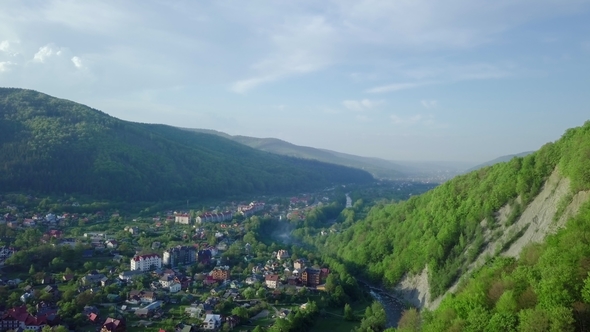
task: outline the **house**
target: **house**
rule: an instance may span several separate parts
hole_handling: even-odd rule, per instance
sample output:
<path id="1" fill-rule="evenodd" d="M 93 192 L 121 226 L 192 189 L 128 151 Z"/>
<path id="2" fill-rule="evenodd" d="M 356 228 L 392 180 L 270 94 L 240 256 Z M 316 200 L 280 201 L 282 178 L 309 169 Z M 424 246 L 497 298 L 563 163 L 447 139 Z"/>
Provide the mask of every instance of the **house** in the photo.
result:
<path id="1" fill-rule="evenodd" d="M 133 271 L 125 271 L 120 273 L 119 275 L 119 279 L 123 281 L 128 281 L 135 278 L 140 276 L 144 274 L 145 272 L 141 270 L 137 270 Z"/>
<path id="2" fill-rule="evenodd" d="M 316 286 L 320 284 L 320 277 L 321 271 L 318 269 L 309 268 L 305 268 L 301 274 L 301 279 L 303 284 L 307 286 L 312 286 L 310 287 Z"/>
<path id="3" fill-rule="evenodd" d="M 294 269 L 300 270 L 304 268 L 306 264 L 306 261 L 303 259 L 298 259 L 293 262 Z"/>
<path id="4" fill-rule="evenodd" d="M 240 324 L 240 318 L 236 315 L 232 315 L 224 318 L 225 323 L 229 326 L 230 329 L 232 329 L 236 327 L 236 326 Z"/>
<path id="5" fill-rule="evenodd" d="M 0 314 L 0 330 L 3 331 L 12 330 L 41 331 L 43 327 L 49 324 L 54 324 L 58 321 L 57 310 L 52 308 L 42 308 L 36 315 L 32 315 L 27 311 L 27 307 L 25 305 L 12 308 Z"/>
<path id="6" fill-rule="evenodd" d="M 129 293 L 128 300 L 131 301 L 135 301 L 143 303 L 152 303 L 156 301 L 156 297 L 155 293 L 150 291 L 136 290 L 131 290 Z"/>
<path id="7" fill-rule="evenodd" d="M 265 283 L 268 288 L 275 289 L 278 287 L 279 275 L 275 274 L 267 274 L 265 278 Z"/>
<path id="8" fill-rule="evenodd" d="M 164 288 L 169 288 L 172 283 L 174 283 L 174 277 L 168 274 L 165 274 L 165 275 L 161 277 L 159 281 L 160 285 Z"/>
<path id="9" fill-rule="evenodd" d="M 203 308 L 201 308 L 192 306 L 190 307 L 186 307 L 185 310 L 185 314 L 189 315 L 192 318 L 197 318 L 201 317 L 202 311 L 203 313 Z"/>
<path id="10" fill-rule="evenodd" d="M 242 206 L 238 206 L 238 213 L 239 213 L 246 217 L 250 217 L 251 216 L 255 213 L 264 209 L 265 203 L 253 202 L 246 206 L 240 205 Z"/>
<path id="11" fill-rule="evenodd" d="M 277 256 L 276 256 L 278 260 L 283 260 L 289 258 L 290 256 L 288 252 L 289 251 L 284 250 L 280 250 L 277 252 Z"/>
<path id="12" fill-rule="evenodd" d="M 87 317 L 92 323 L 97 323 L 99 319 L 99 317 L 97 313 L 92 312 L 88 314 Z"/>
<path id="13" fill-rule="evenodd" d="M 210 263 L 213 255 L 212 254 L 211 250 L 205 249 L 203 250 L 199 250 L 197 253 L 197 260 L 198 262 L 206 265 Z"/>
<path id="14" fill-rule="evenodd" d="M 180 265 L 187 265 L 195 263 L 197 259 L 197 253 L 195 247 L 191 246 L 183 246 L 179 245 L 168 249 L 164 251 L 163 256 L 162 263 L 167 266 L 174 267 Z"/>
<path id="15" fill-rule="evenodd" d="M 28 293 L 23 293 L 20 297 L 21 302 L 26 303 L 33 298 L 34 298 L 33 294 L 26 292 Z"/>
<path id="16" fill-rule="evenodd" d="M 105 242 L 106 247 L 112 249 L 114 249 L 118 247 L 118 242 L 115 240 L 109 240 Z"/>
<path id="17" fill-rule="evenodd" d="M 157 254 L 149 254 L 145 255 L 135 255 L 130 261 L 130 268 L 132 271 L 136 270 L 147 271 L 163 267 L 162 266 L 162 261 L 161 257 Z"/>
<path id="18" fill-rule="evenodd" d="M 105 275 L 97 272 L 96 271 L 92 271 L 92 272 L 81 278 L 80 281 L 85 286 L 97 284 L 101 283 L 103 280 L 107 279 Z"/>
<path id="19" fill-rule="evenodd" d="M 175 223 L 186 224 L 190 224 L 190 216 L 187 214 L 178 214 L 176 215 L 175 216 Z"/>
<path id="20" fill-rule="evenodd" d="M 137 316 L 144 317 L 149 317 L 153 316 L 156 311 L 162 307 L 162 302 L 160 301 L 153 301 L 155 302 L 149 304 L 143 308 L 138 308 L 140 309 L 135 310 L 134 314 Z"/>
<path id="21" fill-rule="evenodd" d="M 122 332 L 126 330 L 125 322 L 122 320 L 116 319 L 109 317 L 104 322 L 100 331 L 103 332 Z"/>
<path id="22" fill-rule="evenodd" d="M 229 280 L 230 276 L 230 274 L 229 267 L 227 266 L 223 267 L 219 267 L 212 270 L 211 275 L 212 276 L 214 280 Z"/>
<path id="23" fill-rule="evenodd" d="M 221 315 L 211 314 L 207 314 L 204 319 L 203 322 L 203 329 L 208 330 L 214 330 L 220 328 L 222 323 Z"/>
<path id="24" fill-rule="evenodd" d="M 170 284 L 169 288 L 169 292 L 172 293 L 176 293 L 180 291 L 181 289 L 181 284 L 179 283 L 175 282 L 171 284 Z"/>
<path id="25" fill-rule="evenodd" d="M 233 218 L 233 213 L 229 211 L 225 211 L 220 213 L 212 212 L 207 212 L 196 217 L 196 223 L 211 222 L 218 222 L 231 221 Z"/>

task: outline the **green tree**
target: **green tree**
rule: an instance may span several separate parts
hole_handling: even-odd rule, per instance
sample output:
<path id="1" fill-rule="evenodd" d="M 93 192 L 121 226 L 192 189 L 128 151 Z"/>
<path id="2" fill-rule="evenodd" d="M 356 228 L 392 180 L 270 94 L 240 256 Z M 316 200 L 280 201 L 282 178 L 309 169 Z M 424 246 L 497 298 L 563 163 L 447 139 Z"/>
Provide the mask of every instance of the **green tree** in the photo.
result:
<path id="1" fill-rule="evenodd" d="M 347 302 L 344 307 L 344 319 L 348 321 L 352 321 L 356 320 L 353 309 L 351 307 Z"/>

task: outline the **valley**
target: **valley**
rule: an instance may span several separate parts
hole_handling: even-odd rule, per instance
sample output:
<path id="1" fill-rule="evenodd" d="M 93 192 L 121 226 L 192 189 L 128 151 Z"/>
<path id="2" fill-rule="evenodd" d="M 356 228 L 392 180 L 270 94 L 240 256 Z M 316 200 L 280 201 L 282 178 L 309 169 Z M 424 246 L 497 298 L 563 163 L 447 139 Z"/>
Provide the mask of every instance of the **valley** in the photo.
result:
<path id="1" fill-rule="evenodd" d="M 321 331 L 331 325 L 335 331 L 418 331 L 530 329 L 543 317 L 541 329 L 566 331 L 585 330 L 590 272 L 587 223 L 590 192 L 588 122 L 532 153 L 497 160 L 460 176 L 437 165 L 442 177 L 434 176 L 417 163 L 399 162 L 406 175 L 397 180 L 376 179 L 359 164 L 347 164 L 353 156 L 324 151 L 340 158 L 339 165 L 301 155 L 290 156 L 268 151 L 226 137 L 171 127 L 122 121 L 82 105 L 26 90 L 2 89 L 2 166 L 0 199 L 0 304 L 6 307 L 0 318 L 0 328 L 9 329 L 26 324 L 30 329 L 75 327 L 79 331 L 119 329 L 133 331 L 156 327 L 167 330 Z"/>

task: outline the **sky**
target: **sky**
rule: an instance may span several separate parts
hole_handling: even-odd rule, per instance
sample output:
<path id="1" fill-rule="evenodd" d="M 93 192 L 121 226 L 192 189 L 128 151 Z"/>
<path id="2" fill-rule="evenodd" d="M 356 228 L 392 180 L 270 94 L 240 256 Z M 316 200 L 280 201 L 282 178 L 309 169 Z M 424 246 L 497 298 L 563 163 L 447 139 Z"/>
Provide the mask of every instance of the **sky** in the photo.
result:
<path id="1" fill-rule="evenodd" d="M 569 128 L 582 125 L 590 116 L 590 0 L 440 0 L 208 1 L 131 1 L 1 0 L 0 5 L 0 86 L 32 89 L 61 98 L 79 102 L 125 120 L 222 131 L 234 135 L 278 138 L 296 144 L 391 160 L 484 162 L 504 155 L 539 149 L 544 143 L 557 140 Z"/>

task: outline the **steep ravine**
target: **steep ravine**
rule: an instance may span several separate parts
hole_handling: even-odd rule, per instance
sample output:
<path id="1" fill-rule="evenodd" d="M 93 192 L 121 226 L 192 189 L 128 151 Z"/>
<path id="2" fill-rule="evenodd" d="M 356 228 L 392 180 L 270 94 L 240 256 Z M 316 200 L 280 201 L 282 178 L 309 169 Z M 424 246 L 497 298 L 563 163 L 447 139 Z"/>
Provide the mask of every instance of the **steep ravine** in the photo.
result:
<path id="1" fill-rule="evenodd" d="M 541 191 L 527 207 L 513 224 L 507 226 L 507 221 L 512 208 L 510 205 L 505 205 L 496 214 L 496 229 L 490 229 L 486 220 L 482 221 L 481 225 L 485 228 L 484 236 L 486 244 L 476 260 L 468 266 L 467 273 L 453 285 L 449 289 L 446 293 L 435 299 L 431 298 L 429 288 L 427 267 L 419 275 L 406 275 L 395 288 L 396 293 L 404 300 L 418 308 L 436 309 L 444 297 L 448 294 L 455 291 L 460 281 L 468 276 L 476 269 L 482 266 L 488 258 L 498 254 L 514 257 L 518 257 L 523 247 L 530 243 L 543 241 L 547 234 L 556 232 L 559 228 L 564 226 L 568 219 L 578 213 L 580 206 L 590 198 L 590 192 L 586 191 L 579 192 L 571 197 L 571 201 L 558 220 L 554 220 L 559 204 L 563 199 L 567 199 L 570 192 L 570 180 L 560 175 L 557 168 L 546 181 Z M 519 197 L 515 202 L 521 202 Z"/>

